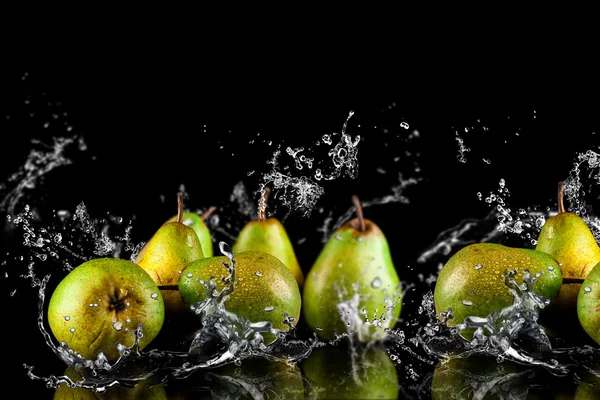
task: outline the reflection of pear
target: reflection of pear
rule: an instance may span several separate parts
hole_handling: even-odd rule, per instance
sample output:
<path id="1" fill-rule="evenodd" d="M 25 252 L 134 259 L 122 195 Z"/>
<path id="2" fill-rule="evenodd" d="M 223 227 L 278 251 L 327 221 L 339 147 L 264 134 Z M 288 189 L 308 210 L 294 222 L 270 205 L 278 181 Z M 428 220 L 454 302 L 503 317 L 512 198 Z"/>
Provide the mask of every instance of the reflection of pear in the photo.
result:
<path id="1" fill-rule="evenodd" d="M 306 391 L 310 394 L 309 398 L 313 399 L 397 399 L 399 385 L 396 367 L 383 348 L 374 346 L 362 346 L 353 348 L 344 341 L 336 345 L 328 345 L 324 347 L 315 348 L 307 358 L 301 362 L 301 367 L 308 379 Z"/>
<path id="2" fill-rule="evenodd" d="M 268 253 L 278 258 L 293 274 L 300 288 L 302 288 L 304 280 L 304 276 L 299 264 L 292 244 L 286 230 L 280 221 L 275 217 L 266 218 L 265 214 L 266 202 L 271 188 L 265 187 L 258 212 L 258 218 L 249 222 L 241 229 L 235 242 L 232 247 L 233 252 L 236 253 L 247 251 L 259 251 Z"/>
<path id="3" fill-rule="evenodd" d="M 170 286 L 174 288 L 160 289 L 165 305 L 166 320 L 181 319 L 182 314 L 188 311 L 177 289 L 180 276 L 184 268 L 191 262 L 204 257 L 200 241 L 194 229 L 181 223 L 183 213 L 182 206 L 181 193 L 178 193 L 178 221 L 163 224 L 145 245 L 135 258 L 135 262 L 147 271 L 154 280 L 158 286 Z"/>
<path id="4" fill-rule="evenodd" d="M 399 278 L 393 263 L 388 243 L 385 236 L 378 226 L 370 220 L 364 219 L 358 198 L 352 197 L 358 217 L 345 223 L 332 234 L 307 275 L 303 292 L 303 314 L 309 327 L 323 339 L 334 339 L 336 334 L 342 334 L 350 330 L 363 343 L 380 340 L 388 334 L 385 328 L 391 328 L 395 325 L 400 314 L 402 293 Z M 376 318 L 380 324 L 364 324 L 365 317 L 372 323 Z"/>
<path id="5" fill-rule="evenodd" d="M 163 385 L 157 384 L 157 382 L 153 382 L 152 377 L 137 383 L 134 387 L 116 386 L 108 388 L 103 394 L 90 389 L 75 387 L 70 387 L 65 383 L 61 383 L 54 393 L 53 400 L 72 400 L 77 399 L 84 400 L 88 400 L 145 399 L 156 400 L 167 399 L 167 394 Z M 65 372 L 65 376 L 69 377 L 72 381 L 77 382 L 82 381 L 83 377 L 78 374 L 73 368 L 69 367 Z"/>
<path id="6" fill-rule="evenodd" d="M 564 183 L 560 181 L 558 193 L 558 213 L 546 221 L 539 234 L 536 249 L 549 254 L 559 262 L 563 278 L 585 279 L 594 267 L 600 260 L 600 249 L 591 230 L 583 219 L 576 214 L 566 211 L 563 202 L 563 193 Z M 564 282 L 558 296 L 546 310 L 543 320 L 553 329 L 560 333 L 560 335 L 572 333 L 577 326 L 577 297 L 582 284 L 578 282 Z"/>
<path id="7" fill-rule="evenodd" d="M 230 400 L 255 399 L 281 399 L 300 400 L 304 399 L 304 384 L 301 370 L 296 364 L 262 358 L 250 358 L 242 360 L 239 366 L 232 363 L 222 366 L 195 372 L 193 376 L 183 379 L 179 379 L 169 382 L 167 389 L 168 399 L 203 399 L 226 399 Z"/>
<path id="8" fill-rule="evenodd" d="M 206 221 L 209 216 L 217 208 L 211 207 L 201 215 L 195 212 L 188 211 L 183 213 L 182 218 L 182 223 L 194 229 L 200 241 L 202 248 L 204 257 L 209 257 L 213 256 L 213 240 L 212 235 L 205 221 Z M 176 215 L 165 222 L 167 223 L 177 221 L 178 216 Z"/>
<path id="9" fill-rule="evenodd" d="M 544 388 L 542 384 L 533 385 L 532 380 L 535 376 L 535 371 L 522 365 L 506 360 L 499 364 L 495 357 L 474 354 L 467 357 L 442 360 L 436 365 L 431 382 L 431 400 L 437 400 L 506 399 L 557 399 L 556 394 L 561 392 L 551 384 Z M 538 377 L 540 382 L 548 383 L 548 375 Z"/>

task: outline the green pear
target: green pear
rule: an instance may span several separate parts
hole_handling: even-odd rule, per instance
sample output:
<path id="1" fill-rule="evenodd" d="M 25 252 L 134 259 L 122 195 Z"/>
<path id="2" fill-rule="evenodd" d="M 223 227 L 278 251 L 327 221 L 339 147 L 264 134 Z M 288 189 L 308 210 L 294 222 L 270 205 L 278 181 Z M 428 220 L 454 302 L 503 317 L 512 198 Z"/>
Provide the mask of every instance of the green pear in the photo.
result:
<path id="1" fill-rule="evenodd" d="M 589 337 L 600 345 L 600 314 L 598 311 L 600 308 L 600 263 L 598 263 L 587 276 L 583 282 L 577 298 L 577 313 L 580 324 Z"/>
<path id="2" fill-rule="evenodd" d="M 110 387 L 104 392 L 100 392 L 90 389 L 79 387 L 70 387 L 64 382 L 55 390 L 53 400 L 100 400 L 135 399 L 164 400 L 168 399 L 164 384 L 159 384 L 151 378 L 147 378 L 138 382 L 132 387 L 118 385 Z M 69 378 L 74 382 L 80 382 L 85 379 L 74 368 L 70 367 L 65 372 L 65 376 Z"/>
<path id="3" fill-rule="evenodd" d="M 114 360 L 120 356 L 117 345 L 131 346 L 134 342 L 134 331 L 141 322 L 143 334 L 139 344 L 142 349 L 155 338 L 161 329 L 164 321 L 164 306 L 162 297 L 157 286 L 148 273 L 131 261 L 113 258 L 99 258 L 84 262 L 68 273 L 59 283 L 53 292 L 48 307 L 48 324 L 57 341 L 66 343 L 75 353 L 87 359 L 97 359 L 99 350 L 103 352 L 107 359 Z"/>
<path id="4" fill-rule="evenodd" d="M 302 288 L 304 281 L 304 276 L 299 264 L 292 244 L 285 228 L 281 222 L 275 217 L 266 218 L 265 211 L 267 198 L 270 192 L 270 187 L 265 187 L 260 203 L 256 221 L 252 220 L 246 223 L 239 233 L 237 238 L 232 247 L 234 253 L 249 251 L 260 251 L 268 253 L 278 258 L 293 274 L 300 288 Z"/>
<path id="5" fill-rule="evenodd" d="M 176 221 L 163 224 L 154 234 L 137 255 L 134 262 L 147 271 L 161 289 L 161 293 L 165 303 L 166 315 L 167 320 L 175 322 L 184 319 L 189 310 L 185 305 L 178 291 L 177 287 L 182 272 L 189 263 L 204 257 L 201 243 L 193 228 L 182 223 L 183 213 L 182 194 L 178 192 L 178 216 Z"/>
<path id="6" fill-rule="evenodd" d="M 217 208 L 211 207 L 201 215 L 195 212 L 187 211 L 183 212 L 182 219 L 182 223 L 194 229 L 200 241 L 204 257 L 213 257 L 213 240 L 212 235 L 205 221 L 208 217 Z M 165 222 L 167 223 L 177 221 L 178 216 L 176 215 Z"/>
<path id="7" fill-rule="evenodd" d="M 259 322 L 264 321 L 271 322 L 273 327 L 281 331 L 289 331 L 289 326 L 284 323 L 284 313 L 294 318 L 293 325 L 297 324 L 300 315 L 301 305 L 301 295 L 298 285 L 291 272 L 279 259 L 265 252 L 253 251 L 247 251 L 234 255 L 235 265 L 235 288 L 225 303 L 225 310 L 247 319 L 251 322 Z M 212 257 L 199 259 L 188 265 L 179 283 L 179 291 L 185 302 L 189 306 L 205 299 L 207 295 L 205 287 L 199 280 L 206 282 L 212 277 L 216 279 L 217 290 L 222 290 L 224 286 L 223 278 L 230 275 L 222 262 L 231 263 L 226 256 L 214 256 Z M 270 332 L 262 333 L 265 343 L 271 343 L 275 338 Z"/>
<path id="8" fill-rule="evenodd" d="M 562 336 L 574 333 L 573 327 L 577 322 L 577 297 L 581 287 L 581 280 L 585 279 L 593 268 L 600 260 L 600 249 L 591 230 L 583 219 L 576 214 L 565 210 L 563 199 L 564 182 L 559 182 L 558 197 L 558 213 L 547 220 L 541 229 L 535 250 L 546 252 L 556 259 L 561 266 L 562 275 L 565 279 L 558 295 L 544 314 L 543 322 Z"/>
<path id="9" fill-rule="evenodd" d="M 574 395 L 573 400 L 600 400 L 600 386 L 597 384 L 593 385 L 588 383 L 583 382 L 578 384 Z"/>
<path id="10" fill-rule="evenodd" d="M 441 318 L 440 314 L 452 307 L 454 319 L 448 320 L 448 326 L 453 326 L 463 323 L 466 316 L 473 316 L 485 318 L 493 311 L 498 311 L 513 304 L 514 298 L 504 280 L 504 271 L 508 269 L 518 271 L 514 278 L 517 283 L 522 282 L 523 272 L 527 269 L 533 275 L 542 272 L 541 276 L 537 278 L 533 286 L 534 292 L 549 299 L 554 299 L 557 295 L 562 283 L 562 276 L 558 263 L 547 253 L 531 249 L 510 247 L 494 243 L 475 243 L 466 246 L 457 251 L 443 266 L 438 276 L 434 291 L 434 302 L 437 315 Z M 470 336 L 473 332 L 466 330 L 463 335 Z"/>
<path id="11" fill-rule="evenodd" d="M 352 348 L 346 343 L 342 343 L 315 348 L 307 358 L 301 361 L 301 367 L 307 378 L 306 391 L 310 399 L 397 399 L 399 394 L 399 383 L 396 367 L 383 348 L 375 346 L 364 346 Z"/>
<path id="12" fill-rule="evenodd" d="M 333 233 L 324 246 L 308 273 L 303 290 L 303 314 L 308 326 L 322 338 L 330 340 L 341 334 L 349 333 L 362 343 L 380 340 L 387 336 L 387 328 L 392 328 L 396 323 L 401 311 L 402 292 L 398 275 L 393 263 L 387 239 L 379 227 L 372 221 L 364 218 L 358 198 L 353 196 L 357 217 L 345 223 Z M 369 319 L 369 324 L 364 323 L 365 318 Z"/>

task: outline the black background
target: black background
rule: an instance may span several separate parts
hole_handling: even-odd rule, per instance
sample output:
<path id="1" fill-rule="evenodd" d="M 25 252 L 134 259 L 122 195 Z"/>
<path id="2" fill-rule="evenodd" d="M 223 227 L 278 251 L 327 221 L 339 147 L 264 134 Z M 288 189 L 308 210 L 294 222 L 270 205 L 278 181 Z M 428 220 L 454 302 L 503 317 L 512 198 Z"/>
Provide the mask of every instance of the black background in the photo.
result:
<path id="1" fill-rule="evenodd" d="M 34 137 L 48 142 L 53 134 L 66 134 L 63 128 L 41 129 L 54 111 L 66 112 L 73 133 L 83 136 L 89 148 L 73 167 L 66 167 L 47 175 L 40 198 L 25 199 L 48 209 L 73 209 L 83 200 L 92 214 L 109 213 L 127 218 L 135 216 L 134 234 L 137 241 L 146 240 L 160 222 L 174 214 L 175 192 L 184 183 L 191 205 L 199 208 L 228 203 L 233 186 L 242 179 L 255 184 L 246 172 L 264 166 L 274 148 L 248 146 L 248 141 L 257 137 L 295 147 L 311 143 L 326 133 L 339 132 L 350 111 L 354 111 L 347 132 L 355 136 L 358 124 L 389 124 L 395 126 L 404 120 L 420 132 L 419 162 L 424 180 L 407 194 L 411 204 L 393 204 L 371 208 L 364 212 L 386 232 L 401 279 L 414 281 L 416 272 L 407 267 L 436 239 L 438 233 L 469 217 L 483 218 L 490 210 L 474 193 L 495 190 L 501 177 L 510 189 L 513 207 L 533 205 L 555 206 L 556 183 L 567 175 L 578 152 L 597 149 L 600 124 L 595 75 L 586 72 L 591 65 L 584 59 L 571 58 L 571 69 L 556 65 L 556 50 L 550 45 L 514 47 L 510 44 L 460 51 L 445 45 L 398 57 L 379 57 L 376 51 L 368 54 L 295 52 L 278 46 L 213 55 L 201 49 L 167 52 L 143 51 L 127 47 L 62 61 L 57 57 L 13 68 L 2 74 L 0 181 L 4 181 L 24 163 Z M 40 375 L 61 374 L 62 366 L 54 362 L 35 325 L 36 291 L 15 278 L 2 282 L 2 302 L 8 315 L 2 331 L 3 344 L 11 353 L 3 362 L 20 395 L 39 393 L 49 398 L 52 391 L 26 377 L 21 363 L 33 364 Z M 383 160 L 377 137 L 364 135 L 365 143 L 359 145 L 359 177 L 354 180 L 341 178 L 325 185 L 326 193 L 318 204 L 339 214 L 350 207 L 350 195 L 355 193 L 367 200 L 388 192 L 389 187 L 375 187 L 376 169 Z M 317 214 L 307 219 L 294 214 L 287 219 L 291 239 L 308 238 L 297 252 L 305 272 L 319 252 L 322 217 Z M 464 137 L 473 152 L 465 165 L 457 161 L 456 131 L 479 122 L 491 130 Z M 481 164 L 481 156 L 493 160 L 489 167 Z M 2 267 L 14 275 L 10 264 Z M 96 155 L 96 160 L 86 159 L 86 155 Z M 384 111 L 393 103 L 395 111 Z M 18 287 L 13 297 L 7 293 Z"/>

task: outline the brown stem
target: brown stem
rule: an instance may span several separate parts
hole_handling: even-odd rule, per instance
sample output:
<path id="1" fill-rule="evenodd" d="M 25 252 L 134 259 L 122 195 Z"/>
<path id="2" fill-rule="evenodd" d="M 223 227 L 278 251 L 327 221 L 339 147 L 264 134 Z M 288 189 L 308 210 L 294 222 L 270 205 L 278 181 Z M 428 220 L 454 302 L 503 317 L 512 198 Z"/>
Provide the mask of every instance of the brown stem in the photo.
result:
<path id="1" fill-rule="evenodd" d="M 578 278 L 563 278 L 562 281 L 563 284 L 582 284 L 584 281 L 584 279 Z"/>
<path id="2" fill-rule="evenodd" d="M 258 220 L 263 221 L 266 219 L 266 212 L 265 214 L 267 201 L 270 194 L 271 189 L 267 186 L 268 187 L 265 187 L 261 197 L 259 201 L 259 205 L 257 215 Z"/>
<path id="3" fill-rule="evenodd" d="M 201 216 L 201 218 L 204 222 L 216 209 L 216 207 L 215 206 L 210 206 Z"/>
<path id="4" fill-rule="evenodd" d="M 356 214 L 359 222 L 359 230 L 363 233 L 366 229 L 365 222 L 363 216 L 362 209 L 359 198 L 355 195 L 352 196 L 352 201 L 356 210 Z"/>
<path id="5" fill-rule="evenodd" d="M 177 193 L 178 203 L 177 222 L 182 223 L 183 213 L 183 204 L 182 193 L 180 192 Z"/>
<path id="6" fill-rule="evenodd" d="M 558 213 L 561 213 L 566 211 L 564 205 L 564 198 L 563 200 L 564 194 L 564 181 L 560 181 L 558 185 Z"/>

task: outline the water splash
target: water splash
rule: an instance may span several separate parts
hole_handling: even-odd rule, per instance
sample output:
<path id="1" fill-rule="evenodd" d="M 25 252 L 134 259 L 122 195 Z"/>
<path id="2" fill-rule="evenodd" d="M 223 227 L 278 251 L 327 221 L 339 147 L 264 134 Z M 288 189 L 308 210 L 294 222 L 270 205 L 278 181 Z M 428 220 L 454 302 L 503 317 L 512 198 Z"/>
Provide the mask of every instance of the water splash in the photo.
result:
<path id="1" fill-rule="evenodd" d="M 87 147 L 82 137 L 76 135 L 71 137 L 52 137 L 53 142 L 48 144 L 36 139 L 30 141 L 34 147 L 30 152 L 23 166 L 18 171 L 13 173 L 7 178 L 6 183 L 0 184 L 0 195 L 2 199 L 0 202 L 0 210 L 10 216 L 15 214 L 23 198 L 37 187 L 39 182 L 50 172 L 59 167 L 71 164 L 72 160 L 67 155 L 67 151 L 76 144 L 79 151 L 85 151 Z"/>
<path id="2" fill-rule="evenodd" d="M 229 273 L 223 280 L 225 285 L 219 292 L 214 279 L 205 284 L 207 292 L 213 294 L 202 301 L 191 305 L 191 309 L 200 318 L 202 326 L 190 343 L 188 351 L 178 351 L 154 349 L 146 351 L 140 350 L 139 343 L 143 335 L 143 327 L 140 323 L 132 332 L 134 343 L 129 347 L 117 344 L 120 356 L 116 361 L 110 362 L 100 351 L 96 359 L 86 359 L 75 353 L 64 343 L 56 345 L 44 325 L 45 291 L 50 275 L 46 275 L 43 279 L 34 279 L 35 284 L 39 286 L 38 299 L 38 327 L 46 343 L 63 362 L 86 378 L 76 382 L 64 376 L 60 377 L 52 375 L 48 377 L 37 376 L 33 372 L 33 366 L 24 365 L 29 376 L 33 379 L 44 381 L 49 388 L 56 388 L 63 382 L 72 387 L 80 387 L 100 392 L 117 385 L 133 385 L 152 376 L 159 377 L 164 381 L 170 378 L 181 379 L 189 376 L 199 370 L 211 369 L 233 363 L 239 366 L 244 359 L 261 358 L 280 362 L 293 363 L 306 358 L 314 348 L 324 344 L 315 337 L 305 340 L 294 339 L 294 319 L 288 315 L 285 321 L 289 331 L 283 331 L 273 328 L 269 322 L 251 322 L 245 318 L 229 312 L 225 308 L 227 299 L 235 289 L 235 256 L 225 241 L 219 243 L 219 249 L 230 261 L 222 263 Z M 274 334 L 276 339 L 271 343 L 265 344 L 260 332 L 268 332 Z"/>

